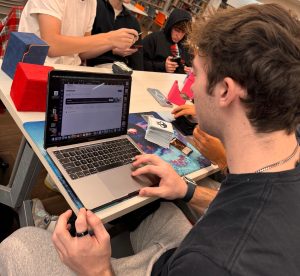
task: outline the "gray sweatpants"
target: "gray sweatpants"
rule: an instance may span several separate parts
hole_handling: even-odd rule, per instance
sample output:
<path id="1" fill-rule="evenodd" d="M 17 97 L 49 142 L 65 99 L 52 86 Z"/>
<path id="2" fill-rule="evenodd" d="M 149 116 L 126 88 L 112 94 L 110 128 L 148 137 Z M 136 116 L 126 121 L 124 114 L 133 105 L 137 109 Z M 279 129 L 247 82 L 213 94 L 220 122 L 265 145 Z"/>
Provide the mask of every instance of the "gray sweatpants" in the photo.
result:
<path id="1" fill-rule="evenodd" d="M 148 216 L 130 236 L 135 255 L 123 258 L 111 260 L 114 271 L 118 275 L 143 276 L 150 275 L 153 265 L 156 261 L 166 250 L 177 247 L 190 230 L 192 226 L 180 210 L 174 204 L 163 202 L 158 210 L 152 214 Z M 26 227 L 18 230 L 0 244 L 0 276 L 13 275 L 45 275 L 49 276 L 56 275 L 75 275 L 72 271 L 61 262 L 51 240 L 51 233 L 42 229 L 34 227 Z"/>

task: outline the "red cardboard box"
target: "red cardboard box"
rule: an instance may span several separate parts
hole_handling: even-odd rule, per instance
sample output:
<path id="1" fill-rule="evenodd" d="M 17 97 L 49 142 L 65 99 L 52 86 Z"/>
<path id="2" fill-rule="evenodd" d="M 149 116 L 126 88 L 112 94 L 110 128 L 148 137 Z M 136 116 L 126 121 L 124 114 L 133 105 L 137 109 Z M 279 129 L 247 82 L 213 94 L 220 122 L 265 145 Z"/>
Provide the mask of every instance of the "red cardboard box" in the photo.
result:
<path id="1" fill-rule="evenodd" d="M 49 71 L 55 69 L 52 67 L 33 64 L 22 63 L 18 63 L 15 75 L 13 81 L 11 89 L 10 95 L 18 111 L 37 111 L 44 112 L 46 109 L 46 101 L 47 91 L 48 75 Z"/>

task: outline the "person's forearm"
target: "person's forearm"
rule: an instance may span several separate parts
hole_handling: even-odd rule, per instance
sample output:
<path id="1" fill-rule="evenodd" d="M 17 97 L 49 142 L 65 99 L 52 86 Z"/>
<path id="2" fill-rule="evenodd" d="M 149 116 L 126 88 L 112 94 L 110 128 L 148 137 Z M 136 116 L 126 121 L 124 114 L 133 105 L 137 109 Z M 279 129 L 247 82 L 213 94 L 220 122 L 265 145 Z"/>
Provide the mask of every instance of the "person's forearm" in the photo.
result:
<path id="1" fill-rule="evenodd" d="M 100 47 L 97 49 L 87 51 L 79 54 L 80 58 L 83 60 L 94 58 L 99 56 L 109 51 L 111 51 L 112 48 L 111 45 L 105 45 L 101 47 Z"/>
<path id="2" fill-rule="evenodd" d="M 93 35 L 90 36 L 78 37 L 59 35 L 55 35 L 47 37 L 42 37 L 50 46 L 48 54 L 49 57 L 66 56 L 78 53 L 82 53 L 82 58 L 89 58 L 94 57 L 100 55 L 105 52 L 111 50 L 113 47 L 113 43 L 111 39 L 109 33 L 105 33 L 101 34 Z"/>
<path id="3" fill-rule="evenodd" d="M 215 197 L 218 191 L 209 188 L 198 186 L 197 187 L 193 197 L 189 203 L 189 204 L 198 214 L 203 215 L 205 210 L 206 209 L 207 209 L 210 203 Z"/>

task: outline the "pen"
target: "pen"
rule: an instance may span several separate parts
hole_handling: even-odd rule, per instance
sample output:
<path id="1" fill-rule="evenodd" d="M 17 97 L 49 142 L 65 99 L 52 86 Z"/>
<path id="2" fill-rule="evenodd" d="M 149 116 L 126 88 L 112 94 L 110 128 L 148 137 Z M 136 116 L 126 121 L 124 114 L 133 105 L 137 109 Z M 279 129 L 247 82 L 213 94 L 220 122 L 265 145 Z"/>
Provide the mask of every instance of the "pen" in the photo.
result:
<path id="1" fill-rule="evenodd" d="M 134 34 L 135 41 L 139 40 L 139 36 L 143 34 L 143 32 L 138 33 L 138 36 L 136 36 Z M 134 42 L 133 41 L 133 43 L 134 43 Z"/>
<path id="2" fill-rule="evenodd" d="M 138 36 L 134 36 L 137 41 L 139 38 L 139 36 L 143 34 L 143 32 L 139 32 L 141 33 L 138 33 Z"/>

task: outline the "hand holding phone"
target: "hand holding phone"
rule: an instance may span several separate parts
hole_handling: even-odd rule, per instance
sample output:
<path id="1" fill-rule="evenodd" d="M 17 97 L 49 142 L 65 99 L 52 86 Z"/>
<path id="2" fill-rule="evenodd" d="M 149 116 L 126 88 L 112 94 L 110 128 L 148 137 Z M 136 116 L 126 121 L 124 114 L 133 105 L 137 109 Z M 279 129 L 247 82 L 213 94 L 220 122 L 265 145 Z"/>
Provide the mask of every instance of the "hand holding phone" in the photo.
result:
<path id="1" fill-rule="evenodd" d="M 140 36 L 144 33 L 142 32 L 138 33 L 138 35 L 136 41 L 133 45 L 130 46 L 131 49 L 139 49 L 143 47 L 143 45 L 139 44 L 138 43 L 142 42 L 140 40 Z"/>
<path id="2" fill-rule="evenodd" d="M 175 57 L 169 56 L 166 58 L 165 65 L 165 69 L 167 73 L 174 73 L 177 67 L 179 66 L 177 62 L 174 62 L 172 59 Z"/>

